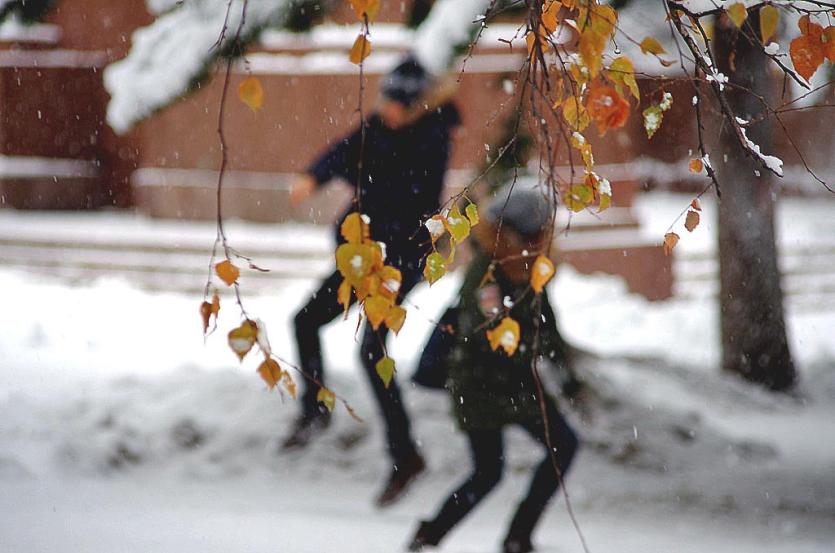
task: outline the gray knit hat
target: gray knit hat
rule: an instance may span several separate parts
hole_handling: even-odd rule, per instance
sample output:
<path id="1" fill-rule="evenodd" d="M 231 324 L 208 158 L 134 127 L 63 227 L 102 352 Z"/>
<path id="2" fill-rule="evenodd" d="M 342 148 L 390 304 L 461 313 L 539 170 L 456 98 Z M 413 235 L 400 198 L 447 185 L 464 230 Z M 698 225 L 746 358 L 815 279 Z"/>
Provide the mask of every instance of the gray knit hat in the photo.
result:
<path id="1" fill-rule="evenodd" d="M 494 197 L 488 206 L 485 218 L 489 223 L 494 224 L 501 218 L 503 225 L 509 226 L 524 237 L 534 237 L 541 233 L 548 223 L 553 214 L 553 202 L 547 190 L 542 187 L 535 187 L 521 182 L 514 185 L 507 185 L 496 192 Z"/>

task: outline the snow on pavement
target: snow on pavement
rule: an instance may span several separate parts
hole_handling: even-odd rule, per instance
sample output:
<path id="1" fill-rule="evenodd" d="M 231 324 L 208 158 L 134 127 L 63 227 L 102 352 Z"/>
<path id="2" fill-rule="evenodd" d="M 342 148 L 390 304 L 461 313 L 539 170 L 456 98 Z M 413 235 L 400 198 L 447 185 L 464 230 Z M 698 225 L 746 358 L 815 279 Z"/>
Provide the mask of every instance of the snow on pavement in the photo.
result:
<path id="1" fill-rule="evenodd" d="M 428 329 L 458 285 L 456 275 L 416 290 L 407 324 L 391 348 L 430 470 L 412 495 L 388 512 L 373 511 L 370 501 L 387 471 L 378 419 L 356 359 L 353 320 L 331 324 L 324 337 L 332 384 L 368 421 L 359 425 L 340 410 L 330 431 L 302 454 L 278 455 L 275 448 L 296 410 L 292 401 L 267 392 L 255 374 L 254 358 L 239 365 L 225 344 L 225 334 L 238 319 L 230 296 L 225 294 L 220 329 L 203 344 L 196 307 L 201 299 L 180 293 L 149 293 L 120 278 L 106 277 L 81 284 L 0 268 L 3 314 L 0 341 L 0 551 L 18 552 L 309 551 L 399 551 L 419 518 L 428 515 L 469 466 L 465 444 L 450 418 L 446 395 L 415 389 L 406 382 Z M 574 505 L 593 551 L 835 552 L 835 344 L 831 338 L 835 319 L 833 309 L 800 310 L 787 306 L 792 345 L 801 370 L 801 388 L 791 397 L 775 396 L 717 371 L 716 309 L 709 300 L 680 298 L 654 304 L 627 293 L 619 279 L 602 275 L 584 276 L 562 267 L 552 289 L 566 338 L 592 353 L 581 358 L 580 369 L 602 395 L 589 409 L 570 412 L 586 443 L 568 482 Z M 442 551 L 465 553 L 492 551 L 540 453 L 522 432 L 509 431 L 508 476 L 500 489 L 453 535 Z M 283 280 L 265 293 L 245 298 L 248 309 L 268 324 L 274 349 L 293 359 L 289 319 L 316 283 L 306 280 Z M 581 551 L 560 499 L 550 510 L 537 538 L 544 552 Z M 821 205 L 796 206 L 798 212 L 811 215 L 781 227 L 784 241 L 806 244 L 805 233 L 832 223 Z M 708 231 L 684 236 L 679 247 L 711 251 Z M 653 197 L 671 213 L 682 196 Z"/>

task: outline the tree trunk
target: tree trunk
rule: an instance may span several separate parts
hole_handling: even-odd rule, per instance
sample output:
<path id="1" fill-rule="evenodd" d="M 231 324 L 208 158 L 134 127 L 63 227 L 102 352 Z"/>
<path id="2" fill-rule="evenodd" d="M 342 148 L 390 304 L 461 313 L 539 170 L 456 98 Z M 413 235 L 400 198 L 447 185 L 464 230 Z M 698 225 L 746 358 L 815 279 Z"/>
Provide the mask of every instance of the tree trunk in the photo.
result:
<path id="1" fill-rule="evenodd" d="M 719 252 L 721 287 L 720 300 L 723 368 L 775 390 L 786 390 L 795 383 L 796 374 L 787 341 L 774 226 L 774 214 L 777 197 L 776 178 L 744 152 L 728 122 L 724 121 L 721 129 L 720 154 L 714 162 L 723 185 L 719 206 Z M 759 44 L 759 13 L 752 9 L 741 31 L 724 16 L 717 23 L 714 47 L 718 70 L 728 76 L 731 86 L 726 87 L 727 96 L 733 109 L 739 117 L 751 121 L 765 114 L 764 107 L 758 99 L 737 87 L 750 90 L 768 99 L 774 95 L 775 85 Z M 746 128 L 749 137 L 765 154 L 772 153 L 771 124 L 765 119 Z"/>

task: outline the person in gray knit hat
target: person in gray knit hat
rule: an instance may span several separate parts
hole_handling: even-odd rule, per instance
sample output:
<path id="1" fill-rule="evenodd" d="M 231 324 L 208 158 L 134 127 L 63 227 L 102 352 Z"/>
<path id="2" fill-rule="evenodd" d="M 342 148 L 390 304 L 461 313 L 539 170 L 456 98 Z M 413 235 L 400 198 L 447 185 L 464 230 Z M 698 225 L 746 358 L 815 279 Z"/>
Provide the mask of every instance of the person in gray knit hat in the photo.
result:
<path id="1" fill-rule="evenodd" d="M 444 358 L 435 360 L 448 366 L 447 388 L 458 425 L 467 436 L 472 458 L 472 472 L 443 503 L 435 516 L 420 523 L 409 547 L 409 551 L 420 551 L 438 544 L 502 479 L 504 457 L 502 431 L 507 425 L 519 425 L 543 446 L 543 459 L 535 471 L 526 497 L 519 503 L 503 542 L 504 553 L 526 553 L 533 550 L 532 533 L 560 483 L 551 456 L 562 476 L 566 475 L 579 445 L 577 436 L 557 408 L 556 400 L 543 391 L 541 396 L 532 371 L 535 356 L 540 355 L 558 364 L 566 357 L 565 344 L 561 341 L 546 289 L 535 295 L 529 284 L 531 266 L 536 255 L 551 238 L 549 221 L 554 212 L 546 192 L 518 185 L 498 192 L 485 210 L 484 223 L 472 228 L 474 256 L 467 269 L 459 296 L 452 346 Z M 519 339 L 514 352 L 508 355 L 503 348 L 493 348 L 486 334 L 499 326 L 506 316 L 519 324 Z M 554 449 L 548 452 L 548 440 Z"/>

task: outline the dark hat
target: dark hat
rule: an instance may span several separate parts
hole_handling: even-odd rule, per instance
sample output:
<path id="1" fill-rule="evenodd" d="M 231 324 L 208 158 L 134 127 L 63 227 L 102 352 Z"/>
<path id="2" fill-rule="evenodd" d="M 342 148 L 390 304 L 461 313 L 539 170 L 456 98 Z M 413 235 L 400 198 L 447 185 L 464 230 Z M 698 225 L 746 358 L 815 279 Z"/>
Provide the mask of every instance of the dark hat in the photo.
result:
<path id="1" fill-rule="evenodd" d="M 428 90 L 431 84 L 431 77 L 421 64 L 413 56 L 408 56 L 385 76 L 381 79 L 381 92 L 386 99 L 395 101 L 409 107 Z"/>
<path id="2" fill-rule="evenodd" d="M 501 219 L 502 225 L 506 225 L 525 237 L 536 237 L 543 231 L 553 214 L 553 202 L 547 190 L 519 182 L 512 186 L 506 185 L 496 193 L 487 208 L 486 220 L 493 225 Z"/>

